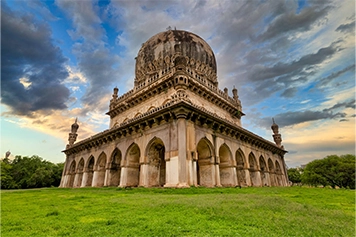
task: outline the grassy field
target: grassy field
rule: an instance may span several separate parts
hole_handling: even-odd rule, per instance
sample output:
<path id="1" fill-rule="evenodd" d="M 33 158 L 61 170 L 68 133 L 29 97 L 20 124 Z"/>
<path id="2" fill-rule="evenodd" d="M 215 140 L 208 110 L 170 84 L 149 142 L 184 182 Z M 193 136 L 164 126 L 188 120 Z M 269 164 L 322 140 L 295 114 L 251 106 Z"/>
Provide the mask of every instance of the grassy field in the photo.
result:
<path id="1" fill-rule="evenodd" d="M 33 190 L 1 191 L 1 236 L 155 236 L 307 236 L 355 236 L 355 191 L 338 189 L 294 187 L 282 188 L 218 188 L 162 189 L 156 188 L 150 189 L 138 188 L 132 189 L 102 188 L 64 189 L 55 188 Z"/>

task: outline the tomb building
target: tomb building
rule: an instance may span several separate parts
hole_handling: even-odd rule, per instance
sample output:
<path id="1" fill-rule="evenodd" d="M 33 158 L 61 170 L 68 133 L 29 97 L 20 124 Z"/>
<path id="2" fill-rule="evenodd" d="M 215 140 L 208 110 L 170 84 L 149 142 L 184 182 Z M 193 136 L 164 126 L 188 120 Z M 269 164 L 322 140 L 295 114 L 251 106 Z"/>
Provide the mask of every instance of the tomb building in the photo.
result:
<path id="1" fill-rule="evenodd" d="M 114 88 L 107 114 L 110 118 L 109 128 L 89 138 L 76 142 L 79 125 L 75 121 L 69 134 L 69 142 L 64 151 L 66 158 L 60 187 L 97 187 L 108 186 L 131 187 L 139 186 L 148 187 L 179 187 L 202 186 L 208 187 L 261 186 L 288 186 L 284 156 L 286 152 L 281 144 L 281 136 L 278 132 L 278 125 L 273 122 L 272 128 L 275 144 L 243 128 L 241 122 L 243 112 L 237 89 L 233 88 L 231 98 L 227 88 L 220 90 L 218 86 L 216 60 L 211 47 L 201 38 L 195 34 L 186 31 L 169 29 L 152 37 L 142 45 L 136 58 L 134 88 L 122 95 L 118 95 L 118 88 Z"/>

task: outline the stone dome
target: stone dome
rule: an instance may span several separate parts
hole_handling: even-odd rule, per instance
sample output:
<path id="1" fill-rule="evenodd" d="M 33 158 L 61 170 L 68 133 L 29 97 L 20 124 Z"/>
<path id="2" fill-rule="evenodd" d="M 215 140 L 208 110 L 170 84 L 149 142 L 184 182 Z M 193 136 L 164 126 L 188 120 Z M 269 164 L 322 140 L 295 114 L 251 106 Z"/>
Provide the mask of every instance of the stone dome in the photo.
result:
<path id="1" fill-rule="evenodd" d="M 203 76 L 210 81 L 217 85 L 216 75 L 217 69 L 215 56 L 210 46 L 199 36 L 190 32 L 179 30 L 169 30 L 167 31 L 156 34 L 143 44 L 136 57 L 135 78 L 135 84 L 138 84 L 149 78 L 158 74 L 160 70 L 167 70 L 182 64 L 182 68 L 187 67 L 194 70 L 196 74 Z"/>

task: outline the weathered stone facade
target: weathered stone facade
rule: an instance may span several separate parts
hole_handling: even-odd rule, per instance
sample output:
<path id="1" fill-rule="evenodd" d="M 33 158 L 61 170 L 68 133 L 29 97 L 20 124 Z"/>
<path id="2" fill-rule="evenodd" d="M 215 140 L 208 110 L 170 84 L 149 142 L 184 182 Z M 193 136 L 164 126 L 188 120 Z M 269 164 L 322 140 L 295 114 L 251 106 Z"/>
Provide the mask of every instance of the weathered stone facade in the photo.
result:
<path id="1" fill-rule="evenodd" d="M 118 95 L 118 89 L 114 88 L 113 97 L 110 101 L 109 111 L 110 121 L 109 129 L 76 143 L 78 125 L 76 121 L 69 136 L 69 143 L 64 151 L 66 160 L 60 187 L 114 186 L 127 187 L 137 186 L 152 187 L 178 187 L 201 186 L 211 187 L 222 186 L 286 186 L 288 182 L 285 166 L 284 156 L 286 152 L 281 144 L 281 136 L 278 132 L 278 127 L 274 122 L 272 127 L 276 144 L 266 140 L 241 127 L 241 119 L 244 115 L 236 88 L 232 90 L 233 97 L 229 97 L 227 87 L 222 92 L 218 87 L 216 62 L 213 52 L 208 44 L 198 36 L 190 32 L 175 30 L 171 30 L 155 35 L 142 46 L 136 59 L 135 80 L 134 88 L 121 96 Z"/>

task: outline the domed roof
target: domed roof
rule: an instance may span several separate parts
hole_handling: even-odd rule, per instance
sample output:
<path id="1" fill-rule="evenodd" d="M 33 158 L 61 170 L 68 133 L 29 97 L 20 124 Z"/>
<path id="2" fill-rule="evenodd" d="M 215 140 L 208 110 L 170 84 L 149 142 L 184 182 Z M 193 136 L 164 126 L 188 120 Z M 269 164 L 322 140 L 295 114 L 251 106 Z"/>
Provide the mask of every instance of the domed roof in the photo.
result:
<path id="1" fill-rule="evenodd" d="M 203 75 L 208 76 L 208 78 L 216 84 L 216 72 L 217 70 L 215 56 L 210 46 L 199 36 L 190 32 L 179 30 L 169 30 L 167 31 L 156 34 L 143 44 L 137 55 L 135 73 L 136 74 L 135 83 L 138 83 L 146 79 L 145 78 L 155 74 L 160 70 L 169 68 L 176 65 L 175 59 L 178 57 L 184 58 L 184 64 L 196 70 L 197 73 Z"/>

